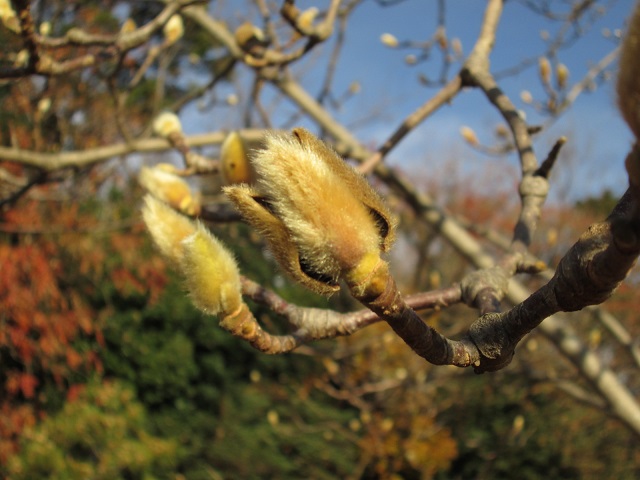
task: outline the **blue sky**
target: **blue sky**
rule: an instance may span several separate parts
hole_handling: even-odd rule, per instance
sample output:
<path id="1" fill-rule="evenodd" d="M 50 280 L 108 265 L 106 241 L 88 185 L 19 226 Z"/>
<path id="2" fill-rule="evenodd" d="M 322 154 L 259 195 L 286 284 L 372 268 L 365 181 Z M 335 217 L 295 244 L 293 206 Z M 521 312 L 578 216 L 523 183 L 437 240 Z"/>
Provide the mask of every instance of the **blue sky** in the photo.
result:
<path id="1" fill-rule="evenodd" d="M 403 58 L 413 50 L 386 48 L 379 40 L 381 33 L 391 33 L 401 41 L 424 41 L 432 35 L 437 25 L 435 0 L 406 0 L 393 7 L 382 7 L 372 0 L 368 0 L 359 6 L 352 15 L 334 85 L 338 94 L 345 91 L 352 82 L 358 81 L 361 91 L 333 115 L 345 125 L 357 125 L 354 131 L 362 142 L 373 148 L 384 142 L 406 116 L 438 90 L 422 86 L 418 80 L 419 73 L 434 77 L 440 71 L 439 55 L 435 52 L 433 60 L 414 66 L 407 65 Z M 552 199 L 574 199 L 600 192 L 607 187 L 621 194 L 627 186 L 623 162 L 632 140 L 630 133 L 617 114 L 612 81 L 592 92 L 582 94 L 572 108 L 535 139 L 535 146 L 539 159 L 543 159 L 556 139 L 564 134 L 569 140 L 552 179 Z M 517 172 L 517 158 L 513 155 L 503 158 L 490 157 L 472 150 L 460 139 L 459 128 L 464 125 L 474 129 L 482 143 L 492 144 L 494 128 L 501 122 L 501 118 L 479 91 L 473 89 L 460 94 L 451 104 L 443 107 L 407 137 L 386 159 L 390 164 L 421 172 L 442 172 L 446 162 L 457 160 L 465 172 L 508 166 Z M 491 60 L 492 71 L 499 71 L 527 57 L 537 58 L 546 48 L 540 32 L 546 30 L 552 38 L 561 26 L 532 13 L 519 2 L 513 0 L 506 3 Z M 570 68 L 570 82 L 580 80 L 591 65 L 615 47 L 615 41 L 602 35 L 603 29 L 613 32 L 622 28 L 633 3 L 629 0 L 597 2 L 608 11 L 569 48 L 560 52 L 559 60 Z M 465 55 L 469 52 L 478 34 L 486 2 L 479 0 L 447 0 L 446 25 L 449 39 L 456 37 L 461 40 Z M 536 64 L 517 75 L 500 81 L 500 85 L 533 125 L 547 120 L 521 101 L 520 92 L 527 89 L 538 99 L 543 98 Z M 293 69 L 301 76 L 301 81 L 313 95 L 317 94 L 332 44 L 330 40 Z M 239 13 L 237 2 L 220 2 L 212 12 L 223 15 L 235 11 L 231 22 L 239 24 L 248 18 L 260 25 L 260 18 L 249 10 Z M 296 5 L 302 10 L 315 5 L 324 10 L 328 0 L 297 0 Z M 241 115 L 231 109 L 223 121 L 239 124 Z M 196 131 L 212 125 L 199 122 Z M 283 119 L 287 117 L 287 106 L 280 111 Z M 268 106 L 274 93 L 265 95 Z M 562 6 L 565 2 L 559 0 L 555 4 Z M 459 67 L 453 65 L 450 75 Z"/>

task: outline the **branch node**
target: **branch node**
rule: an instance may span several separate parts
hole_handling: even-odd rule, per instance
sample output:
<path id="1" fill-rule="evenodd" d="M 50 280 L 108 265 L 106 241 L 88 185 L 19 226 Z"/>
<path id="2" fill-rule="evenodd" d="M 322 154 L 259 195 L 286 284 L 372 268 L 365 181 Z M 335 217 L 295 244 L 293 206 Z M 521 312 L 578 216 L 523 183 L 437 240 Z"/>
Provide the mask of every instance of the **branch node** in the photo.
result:
<path id="1" fill-rule="evenodd" d="M 539 168 L 534 172 L 534 176 L 542 177 L 546 179 L 549 175 L 556 161 L 561 148 L 567 141 L 567 137 L 561 136 L 556 142 L 549 153 L 547 157 L 543 162 Z"/>

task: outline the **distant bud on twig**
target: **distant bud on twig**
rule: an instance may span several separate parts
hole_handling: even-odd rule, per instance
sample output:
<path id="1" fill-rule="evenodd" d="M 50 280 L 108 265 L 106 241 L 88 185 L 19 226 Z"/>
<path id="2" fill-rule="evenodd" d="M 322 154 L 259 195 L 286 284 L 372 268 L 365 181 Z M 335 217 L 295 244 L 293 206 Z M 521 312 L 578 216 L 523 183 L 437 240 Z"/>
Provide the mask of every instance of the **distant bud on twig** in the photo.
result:
<path id="1" fill-rule="evenodd" d="M 132 18 L 127 18 L 127 19 L 122 25 L 120 30 L 120 34 L 129 34 L 135 31 L 137 27 L 135 22 Z M 166 24 L 165 27 L 166 29 Z"/>
<path id="2" fill-rule="evenodd" d="M 196 231 L 195 224 L 159 200 L 148 194 L 143 198 L 145 203 L 142 209 L 142 214 L 144 222 L 154 242 L 164 257 L 171 261 L 174 266 L 178 266 L 183 256 L 181 242 Z"/>
<path id="3" fill-rule="evenodd" d="M 27 65 L 29 61 L 30 56 L 27 50 L 26 49 L 22 49 L 16 54 L 14 62 L 14 66 L 19 67 L 23 67 Z"/>
<path id="4" fill-rule="evenodd" d="M 297 128 L 290 134 L 268 133 L 265 148 L 252 159 L 257 177 L 255 188 L 244 185 L 225 188 L 225 192 L 244 217 L 267 238 L 274 255 L 284 269 L 296 280 L 317 293 L 328 294 L 339 290 L 338 280 L 356 275 L 372 263 L 377 263 L 381 252 L 389 249 L 393 241 L 395 222 L 379 197 L 364 178 L 321 141 L 304 129 Z"/>
<path id="5" fill-rule="evenodd" d="M 238 96 L 234 93 L 230 93 L 226 98 L 226 103 L 231 106 L 234 106 L 238 104 L 239 100 Z"/>
<path id="6" fill-rule="evenodd" d="M 13 8 L 12 8 L 10 0 L 0 0 L 0 20 L 4 25 L 8 29 L 15 33 L 20 33 L 21 30 L 19 20 Z"/>
<path id="7" fill-rule="evenodd" d="M 500 124 L 496 126 L 495 131 L 496 136 L 500 138 L 507 138 L 509 134 L 509 130 L 504 124 Z"/>
<path id="8" fill-rule="evenodd" d="M 163 33 L 167 44 L 171 45 L 178 41 L 184 34 L 184 26 L 182 18 L 179 14 L 174 14 L 166 23 L 163 28 Z"/>
<path id="9" fill-rule="evenodd" d="M 462 57 L 463 53 L 462 43 L 460 39 L 456 37 L 452 39 L 451 43 L 451 47 L 454 54 L 456 58 L 458 58 Z"/>
<path id="10" fill-rule="evenodd" d="M 251 183 L 254 177 L 252 168 L 249 161 L 244 142 L 241 137 L 237 132 L 230 132 L 221 146 L 220 157 L 223 179 L 226 185 L 242 183 Z"/>
<path id="11" fill-rule="evenodd" d="M 251 51 L 256 46 L 264 44 L 265 40 L 265 36 L 262 30 L 249 22 L 245 22 L 237 28 L 234 34 L 237 44 L 245 51 Z"/>
<path id="12" fill-rule="evenodd" d="M 49 22 L 42 22 L 39 27 L 39 31 L 40 35 L 47 37 L 51 32 L 51 23 Z"/>
<path id="13" fill-rule="evenodd" d="M 353 95 L 354 95 L 360 92 L 361 88 L 361 84 L 359 82 L 355 81 L 353 81 L 349 86 L 349 93 Z"/>
<path id="14" fill-rule="evenodd" d="M 549 84 L 551 79 L 551 66 L 549 60 L 545 57 L 539 57 L 539 74 L 541 81 L 545 84 Z"/>
<path id="15" fill-rule="evenodd" d="M 225 316 L 230 315 L 238 310 L 242 302 L 241 293 L 240 276 L 237 265 L 232 255 L 219 240 L 212 235 L 202 224 L 198 224 L 194 233 L 182 241 L 183 256 L 181 263 L 181 269 L 185 279 L 185 283 L 195 306 L 207 314 L 214 315 L 221 313 Z"/>
<path id="16" fill-rule="evenodd" d="M 52 103 L 51 98 L 47 97 L 40 99 L 37 106 L 38 112 L 41 114 L 45 114 L 50 108 Z"/>
<path id="17" fill-rule="evenodd" d="M 303 29 L 309 29 L 311 28 L 316 17 L 319 12 L 318 8 L 312 7 L 300 13 L 297 19 L 298 26 Z"/>
<path id="18" fill-rule="evenodd" d="M 437 30 L 436 35 L 436 40 L 441 50 L 446 51 L 448 47 L 448 42 L 445 29 L 443 27 L 439 27 Z"/>
<path id="19" fill-rule="evenodd" d="M 619 63 L 620 67 L 617 84 L 618 104 L 624 118 L 634 134 L 637 140 L 640 140 L 640 28 L 640 4 L 636 4 L 635 10 L 630 20 L 627 33 L 622 45 Z"/>
<path id="20" fill-rule="evenodd" d="M 462 126 L 460 129 L 460 133 L 464 140 L 468 143 L 473 146 L 477 146 L 479 143 L 479 141 L 474 131 L 474 130 L 467 126 Z"/>
<path id="21" fill-rule="evenodd" d="M 142 167 L 139 173 L 139 182 L 150 194 L 177 210 L 189 215 L 195 215 L 199 214 L 201 208 L 199 195 L 193 194 L 187 182 L 183 179 L 163 169 L 155 168 Z"/>
<path id="22" fill-rule="evenodd" d="M 533 98 L 531 93 L 527 90 L 523 90 L 520 94 L 520 97 L 523 102 L 523 103 L 530 104 L 533 102 Z"/>
<path id="23" fill-rule="evenodd" d="M 390 48 L 396 48 L 399 44 L 397 38 L 393 35 L 389 33 L 385 33 L 380 36 L 380 39 L 381 43 Z"/>
<path id="24" fill-rule="evenodd" d="M 175 133 L 180 133 L 182 129 L 181 123 L 177 115 L 171 112 L 163 112 L 157 116 L 153 123 L 153 130 L 156 135 L 166 139 L 170 134 Z"/>
<path id="25" fill-rule="evenodd" d="M 556 66 L 556 79 L 557 85 L 559 89 L 564 89 L 567 84 L 569 76 L 569 69 L 563 64 L 561 63 Z"/>
<path id="26" fill-rule="evenodd" d="M 405 63 L 410 64 L 408 65 L 413 65 L 417 63 L 417 59 L 416 55 L 412 54 L 410 54 L 405 57 Z"/>

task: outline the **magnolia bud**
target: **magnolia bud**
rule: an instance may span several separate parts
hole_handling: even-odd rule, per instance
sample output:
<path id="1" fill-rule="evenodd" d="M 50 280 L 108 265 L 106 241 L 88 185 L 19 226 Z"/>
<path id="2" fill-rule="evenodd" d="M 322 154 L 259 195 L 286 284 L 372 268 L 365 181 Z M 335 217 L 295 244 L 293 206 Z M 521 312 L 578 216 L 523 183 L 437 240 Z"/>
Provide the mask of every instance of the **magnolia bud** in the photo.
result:
<path id="1" fill-rule="evenodd" d="M 539 74 L 541 79 L 544 84 L 550 83 L 551 75 L 551 68 L 549 60 L 545 57 L 539 57 Z"/>
<path id="2" fill-rule="evenodd" d="M 456 37 L 452 39 L 451 46 L 453 52 L 456 57 L 458 58 L 462 57 L 463 54 L 462 43 L 460 39 Z"/>
<path id="3" fill-rule="evenodd" d="M 135 21 L 131 18 L 127 18 L 126 20 L 121 27 L 120 32 L 122 34 L 129 34 L 135 31 L 137 27 Z"/>
<path id="4" fill-rule="evenodd" d="M 527 90 L 523 90 L 520 94 L 521 101 L 527 104 L 531 104 L 533 101 L 533 97 L 531 93 Z"/>
<path id="5" fill-rule="evenodd" d="M 390 48 L 396 48 L 399 44 L 397 38 L 393 35 L 389 33 L 385 33 L 380 36 L 380 39 L 381 43 Z"/>
<path id="6" fill-rule="evenodd" d="M 479 145 L 479 141 L 474 131 L 474 130 L 467 126 L 462 126 L 460 129 L 460 133 L 464 140 L 468 143 L 473 146 Z"/>
<path id="7" fill-rule="evenodd" d="M 175 133 L 180 133 L 182 129 L 181 123 L 177 115 L 171 112 L 163 112 L 155 118 L 153 125 L 153 130 L 155 134 L 163 138 L 167 138 L 170 134 Z"/>
<path id="8" fill-rule="evenodd" d="M 42 22 L 39 27 L 39 31 L 40 35 L 44 36 L 48 36 L 51 32 L 51 23 L 49 22 Z"/>
<path id="9" fill-rule="evenodd" d="M 238 27 L 234 33 L 235 39 L 239 46 L 245 51 L 249 52 L 253 50 L 254 48 L 259 47 L 265 43 L 265 36 L 262 30 L 249 22 L 245 22 Z"/>
<path id="10" fill-rule="evenodd" d="M 566 87 L 569 76 L 569 69 L 563 64 L 561 63 L 556 66 L 556 79 L 557 85 L 559 89 L 563 89 Z"/>
<path id="11" fill-rule="evenodd" d="M 297 127 L 291 134 L 271 133 L 266 136 L 266 147 L 252 159 L 257 178 L 256 187 L 240 186 L 225 187 L 225 192 L 248 222 L 255 226 L 266 237 L 277 260 L 292 277 L 307 287 L 319 293 L 330 293 L 339 290 L 338 278 L 354 278 L 353 274 L 364 272 L 379 260 L 380 252 L 388 250 L 392 244 L 395 224 L 383 203 L 364 178 L 321 141 L 305 130 Z"/>
<path id="12" fill-rule="evenodd" d="M 181 38 L 184 34 L 184 26 L 182 18 L 179 14 L 174 14 L 166 23 L 163 28 L 163 33 L 165 37 L 167 44 L 172 45 Z"/>
<path id="13" fill-rule="evenodd" d="M 161 254 L 177 266 L 183 257 L 181 241 L 194 233 L 196 228 L 194 223 L 165 204 L 150 195 L 147 195 L 143 198 L 145 203 L 142 209 L 142 214 L 144 222 Z"/>
<path id="14" fill-rule="evenodd" d="M 640 85 L 638 81 L 640 77 L 640 63 L 638 60 L 640 56 L 640 5 L 636 4 L 635 10 L 629 22 L 628 31 L 623 42 L 619 62 L 619 71 L 617 85 L 618 104 L 624 119 L 631 129 L 635 136 L 636 140 L 640 140 Z"/>
<path id="15" fill-rule="evenodd" d="M 312 7 L 302 12 L 298 17 L 297 22 L 299 27 L 304 30 L 311 28 L 316 17 L 319 12 L 318 8 Z"/>
<path id="16" fill-rule="evenodd" d="M 4 26 L 15 33 L 20 33 L 21 31 L 20 23 L 15 11 L 12 7 L 9 0 L 0 0 L 0 20 Z"/>
<path id="17" fill-rule="evenodd" d="M 220 313 L 226 316 L 235 313 L 240 307 L 242 303 L 240 277 L 237 265 L 233 257 L 220 241 L 213 236 L 203 225 L 198 224 L 195 233 L 182 241 L 183 256 L 181 262 L 181 269 L 185 279 L 185 283 L 195 306 L 207 314 L 215 315 Z"/>
<path id="18" fill-rule="evenodd" d="M 184 179 L 161 168 L 154 168 L 142 167 L 138 178 L 141 185 L 150 193 L 155 197 L 169 205 L 175 209 L 189 215 L 195 215 L 199 214 L 201 208 L 199 195 L 192 193 L 190 186 Z"/>
<path id="19" fill-rule="evenodd" d="M 243 140 L 237 132 L 231 132 L 224 141 L 221 147 L 220 157 L 222 170 L 222 174 L 225 184 L 247 183 L 251 183 L 254 175 L 252 170 Z"/>

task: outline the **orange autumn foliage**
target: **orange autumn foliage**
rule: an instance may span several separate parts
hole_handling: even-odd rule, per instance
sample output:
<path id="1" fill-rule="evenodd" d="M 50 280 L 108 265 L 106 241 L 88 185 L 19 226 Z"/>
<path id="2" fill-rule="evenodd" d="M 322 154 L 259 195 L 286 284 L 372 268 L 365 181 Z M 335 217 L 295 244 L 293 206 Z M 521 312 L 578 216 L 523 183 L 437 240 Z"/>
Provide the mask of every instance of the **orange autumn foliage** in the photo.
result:
<path id="1" fill-rule="evenodd" d="M 92 372 L 101 372 L 100 350 L 103 345 L 102 326 L 104 315 L 100 315 L 91 299 L 99 294 L 99 284 L 106 281 L 120 296 L 145 295 L 152 302 L 166 283 L 164 267 L 152 258 L 146 264 L 140 256 L 141 246 L 145 240 L 135 225 L 108 235 L 97 235 L 93 215 L 81 213 L 78 204 L 62 207 L 34 201 L 20 204 L 19 208 L 8 210 L 0 219 L 0 351 L 0 361 L 3 366 L 0 375 L 0 463 L 17 448 L 17 440 L 22 430 L 45 412 L 50 391 L 51 387 L 64 395 L 75 395 L 78 381 L 89 377 Z"/>

